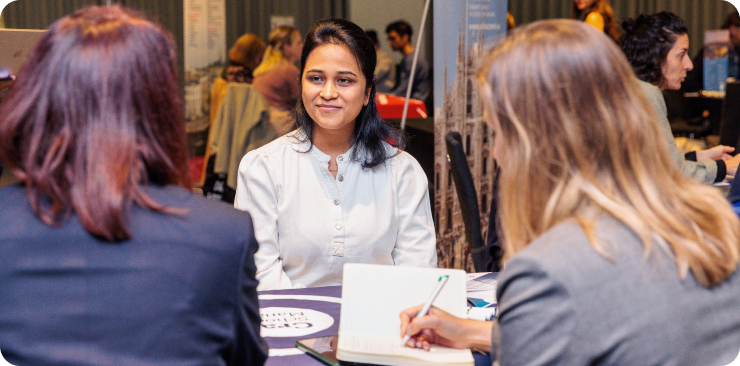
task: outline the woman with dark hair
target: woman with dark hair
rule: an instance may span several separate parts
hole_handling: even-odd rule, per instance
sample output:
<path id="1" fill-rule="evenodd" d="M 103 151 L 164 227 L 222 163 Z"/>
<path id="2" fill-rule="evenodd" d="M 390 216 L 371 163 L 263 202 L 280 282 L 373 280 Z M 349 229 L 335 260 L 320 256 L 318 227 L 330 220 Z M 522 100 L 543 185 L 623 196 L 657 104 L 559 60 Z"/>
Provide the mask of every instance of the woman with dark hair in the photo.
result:
<path id="1" fill-rule="evenodd" d="M 722 181 L 726 175 L 734 175 L 740 163 L 740 155 L 733 157 L 729 155 L 735 148 L 720 145 L 712 148 L 685 155 L 680 153 L 676 145 L 667 117 L 667 108 L 662 94 L 662 90 L 679 90 L 688 72 L 694 68 L 688 54 L 689 45 L 688 30 L 683 20 L 673 13 L 663 12 L 651 15 L 641 15 L 634 19 L 624 20 L 623 25 L 624 33 L 620 41 L 621 48 L 631 65 L 642 87 L 658 114 L 662 127 L 661 132 L 669 147 L 672 159 L 685 174 L 705 183 L 710 184 Z"/>
<path id="2" fill-rule="evenodd" d="M 266 345 L 259 335 L 260 322 L 253 255 L 257 248 L 249 215 L 193 195 L 189 189 L 185 128 L 172 35 L 135 12 L 117 6 L 85 8 L 54 23 L 40 40 L 22 68 L 17 81 L 0 107 L 0 159 L 22 182 L 0 189 L 0 349 L 7 360 L 16 365 L 186 364 L 261 365 L 267 357 Z"/>
<path id="3" fill-rule="evenodd" d="M 261 148 L 248 153 L 241 162 L 235 206 L 247 210 L 253 215 L 260 248 L 256 256 L 260 289 L 270 289 L 335 285 L 341 284 L 343 264 L 348 263 L 372 263 L 436 268 L 436 243 L 425 174 L 414 158 L 385 141 L 393 141 L 403 145 L 401 132 L 380 120 L 376 107 L 373 77 L 376 61 L 375 45 L 362 29 L 347 20 L 320 20 L 308 33 L 301 58 L 301 95 L 297 108 L 297 130 Z"/>
<path id="4" fill-rule="evenodd" d="M 616 42 L 620 36 L 619 29 L 615 20 L 614 12 L 608 0 L 573 0 L 571 8 L 571 15 L 572 19 L 576 19 L 584 22 L 605 33 Z"/>
<path id="5" fill-rule="evenodd" d="M 525 365 L 726 365 L 737 357 L 740 346 L 740 221 L 720 191 L 685 177 L 670 161 L 665 141 L 653 137 L 661 132 L 656 115 L 620 49 L 602 33 L 580 22 L 560 19 L 535 22 L 515 31 L 487 56 L 478 77 L 486 120 L 495 132 L 494 158 L 501 164 L 499 207 L 506 265 L 498 277 L 497 295 L 498 305 L 497 320 L 490 322 L 461 319 L 433 307 L 426 316 L 416 318 L 421 305 L 400 313 L 401 333 L 414 336 L 406 346 L 428 348 L 434 343 L 457 348 L 489 348 L 500 366 Z"/>

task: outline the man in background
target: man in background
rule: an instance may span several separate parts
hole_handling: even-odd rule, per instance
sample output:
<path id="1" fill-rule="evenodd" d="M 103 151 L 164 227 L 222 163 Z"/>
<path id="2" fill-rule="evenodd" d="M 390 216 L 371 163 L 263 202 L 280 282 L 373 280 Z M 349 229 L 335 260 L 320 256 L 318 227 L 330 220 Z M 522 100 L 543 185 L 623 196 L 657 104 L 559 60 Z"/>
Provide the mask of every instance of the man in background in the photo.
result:
<path id="1" fill-rule="evenodd" d="M 374 72 L 376 91 L 382 93 L 390 93 L 395 85 L 397 73 L 396 72 L 396 66 L 390 54 L 381 49 L 379 45 L 379 39 L 375 30 L 367 30 L 366 33 L 372 40 L 375 46 L 377 61 L 376 67 Z"/>
<path id="2" fill-rule="evenodd" d="M 405 97 L 410 77 L 413 60 L 414 48 L 410 41 L 412 34 L 412 29 L 409 23 L 403 20 L 399 20 L 389 24 L 386 28 L 389 44 L 394 51 L 401 52 L 404 56 L 398 68 L 398 81 L 390 94 Z M 411 98 L 423 101 L 425 102 L 430 92 L 429 77 L 429 66 L 425 59 L 420 56 L 417 61 L 416 69 L 414 77 Z"/>
<path id="3" fill-rule="evenodd" d="M 729 30 L 730 36 L 730 48 L 728 54 L 728 78 L 733 78 L 740 81 L 740 16 L 737 9 L 727 16 L 721 28 Z M 688 72 L 682 90 L 688 92 L 698 91 L 704 89 L 703 78 L 704 72 L 703 68 L 704 58 L 704 48 L 702 48 L 693 60 L 694 67 L 693 70 Z"/>

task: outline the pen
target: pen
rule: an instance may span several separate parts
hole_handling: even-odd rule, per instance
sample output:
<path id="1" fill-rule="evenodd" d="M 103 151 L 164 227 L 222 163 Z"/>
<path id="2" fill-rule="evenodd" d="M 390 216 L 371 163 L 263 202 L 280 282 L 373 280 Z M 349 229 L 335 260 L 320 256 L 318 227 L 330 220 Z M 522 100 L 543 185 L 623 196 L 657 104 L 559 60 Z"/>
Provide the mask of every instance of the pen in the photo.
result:
<path id="1" fill-rule="evenodd" d="M 416 318 L 420 318 L 426 315 L 438 295 L 448 280 L 450 276 L 446 275 L 440 277 L 438 284 L 428 300 L 427 301 L 417 315 Z M 402 347 L 406 344 L 410 338 L 410 335 L 406 334 L 402 341 Z"/>

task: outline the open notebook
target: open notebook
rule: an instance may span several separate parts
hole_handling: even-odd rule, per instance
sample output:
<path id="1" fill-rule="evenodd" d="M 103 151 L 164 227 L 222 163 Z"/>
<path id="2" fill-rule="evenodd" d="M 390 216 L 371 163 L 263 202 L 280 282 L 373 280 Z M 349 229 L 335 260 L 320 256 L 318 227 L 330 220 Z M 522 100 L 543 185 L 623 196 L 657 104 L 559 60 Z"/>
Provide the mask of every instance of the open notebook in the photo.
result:
<path id="1" fill-rule="evenodd" d="M 434 306 L 462 318 L 466 317 L 466 273 L 460 270 L 401 267 L 360 264 L 346 264 L 344 268 L 342 294 L 342 301 L 337 358 L 344 361 L 380 364 L 407 365 L 473 365 L 474 361 L 470 350 L 459 350 L 433 345 L 430 352 L 401 346 L 400 322 L 399 313 L 410 307 L 423 304 L 434 290 L 440 276 L 449 275 L 449 280 L 434 302 Z"/>

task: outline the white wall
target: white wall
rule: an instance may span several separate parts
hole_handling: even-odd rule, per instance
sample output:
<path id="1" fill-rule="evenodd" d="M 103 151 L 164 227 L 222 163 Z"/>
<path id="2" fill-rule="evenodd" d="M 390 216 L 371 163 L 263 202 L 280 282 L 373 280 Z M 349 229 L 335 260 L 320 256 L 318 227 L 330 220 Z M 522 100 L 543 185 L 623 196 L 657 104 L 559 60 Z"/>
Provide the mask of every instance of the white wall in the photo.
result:
<path id="1" fill-rule="evenodd" d="M 388 24 L 396 20 L 403 19 L 410 23 L 413 29 L 412 44 L 416 47 L 417 39 L 425 2 L 424 0 L 347 0 L 348 6 L 348 16 L 350 20 L 366 30 L 373 29 L 377 31 L 380 44 L 382 48 L 393 56 L 396 63 L 400 62 L 401 54 L 392 50 L 388 44 L 385 29 Z M 431 52 L 427 52 L 428 42 L 431 38 L 430 29 L 432 14 L 432 8 L 431 4 L 426 22 L 426 28 L 420 50 L 420 57 L 425 57 L 428 63 L 432 64 Z"/>

